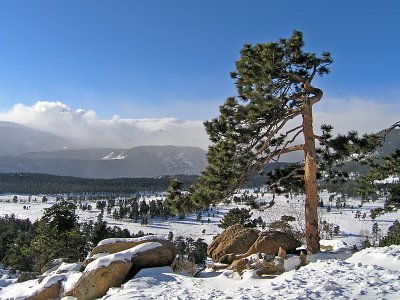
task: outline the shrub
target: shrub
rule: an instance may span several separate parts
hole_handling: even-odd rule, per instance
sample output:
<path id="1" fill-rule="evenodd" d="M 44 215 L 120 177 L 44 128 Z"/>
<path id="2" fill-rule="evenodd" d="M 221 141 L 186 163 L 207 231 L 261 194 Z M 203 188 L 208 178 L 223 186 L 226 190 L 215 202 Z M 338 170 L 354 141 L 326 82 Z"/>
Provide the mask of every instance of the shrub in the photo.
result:
<path id="1" fill-rule="evenodd" d="M 172 268 L 174 272 L 182 272 L 186 273 L 191 276 L 194 277 L 197 272 L 198 272 L 196 264 L 193 261 L 186 258 L 180 259 L 176 258 L 172 264 L 171 267 Z"/>

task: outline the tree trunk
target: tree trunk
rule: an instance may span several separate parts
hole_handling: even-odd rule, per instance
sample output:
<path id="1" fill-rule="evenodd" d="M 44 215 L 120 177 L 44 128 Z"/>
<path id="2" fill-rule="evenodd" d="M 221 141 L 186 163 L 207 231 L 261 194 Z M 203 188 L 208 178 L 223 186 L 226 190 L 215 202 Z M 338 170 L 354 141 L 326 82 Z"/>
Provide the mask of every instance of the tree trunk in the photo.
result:
<path id="1" fill-rule="evenodd" d="M 304 111 L 302 115 L 303 119 L 303 132 L 305 141 L 304 146 L 305 162 L 304 169 L 305 191 L 306 196 L 305 211 L 306 233 L 307 252 L 310 254 L 316 253 L 320 251 L 318 224 L 318 217 L 317 206 L 318 202 L 317 183 L 317 169 L 316 156 L 315 139 L 313 129 L 312 105 L 310 99 L 306 99 L 304 103 Z"/>

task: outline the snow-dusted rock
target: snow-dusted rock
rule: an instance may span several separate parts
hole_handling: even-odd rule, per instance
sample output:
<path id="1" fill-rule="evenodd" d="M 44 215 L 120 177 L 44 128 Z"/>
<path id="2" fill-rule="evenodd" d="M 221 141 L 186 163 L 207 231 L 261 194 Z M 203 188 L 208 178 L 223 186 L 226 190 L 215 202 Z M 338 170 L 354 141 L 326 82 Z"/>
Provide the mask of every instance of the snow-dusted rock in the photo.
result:
<path id="1" fill-rule="evenodd" d="M 0 291 L 0 299 L 5 300 L 25 299 L 30 300 L 40 300 L 59 299 L 61 295 L 61 291 L 62 283 L 67 279 L 65 274 L 59 275 L 53 275 L 46 276 L 39 284 L 38 280 L 32 280 L 26 281 L 22 283 L 18 283 L 11 285 Z"/>
<path id="2" fill-rule="evenodd" d="M 145 242 L 129 249 L 100 257 L 91 262 L 87 265 L 83 274 L 76 284 L 73 290 L 73 296 L 81 300 L 90 299 L 94 299 L 105 295 L 109 288 L 119 286 L 125 281 L 131 277 L 143 268 L 166 266 L 170 265 L 173 261 L 176 255 L 176 250 L 157 242 Z M 110 245 L 115 244 L 106 242 L 101 245 Z"/>
<path id="3" fill-rule="evenodd" d="M 66 276 L 62 275 L 52 275 L 54 276 L 49 276 L 44 279 L 39 285 L 40 287 L 36 289 L 36 291 L 29 296 L 28 295 L 27 300 L 42 300 L 59 299 L 61 295 L 61 290 L 62 282 L 66 280 Z"/>
<path id="4" fill-rule="evenodd" d="M 137 238 L 113 238 L 105 239 L 99 242 L 97 246 L 92 250 L 89 257 L 91 257 L 99 253 L 107 253 L 111 254 L 129 249 L 143 243 L 150 242 L 158 242 L 164 244 L 165 242 L 169 242 L 165 238 L 161 236 L 151 235 L 141 237 Z"/>
<path id="5" fill-rule="evenodd" d="M 72 291 L 72 295 L 78 299 L 82 300 L 86 300 L 93 299 L 101 297 L 106 294 L 109 288 L 119 286 L 123 283 L 127 276 L 133 264 L 128 260 L 121 260 L 119 261 L 112 261 L 109 265 L 105 266 L 100 266 L 97 268 L 84 273 L 82 277 L 78 281 Z"/>

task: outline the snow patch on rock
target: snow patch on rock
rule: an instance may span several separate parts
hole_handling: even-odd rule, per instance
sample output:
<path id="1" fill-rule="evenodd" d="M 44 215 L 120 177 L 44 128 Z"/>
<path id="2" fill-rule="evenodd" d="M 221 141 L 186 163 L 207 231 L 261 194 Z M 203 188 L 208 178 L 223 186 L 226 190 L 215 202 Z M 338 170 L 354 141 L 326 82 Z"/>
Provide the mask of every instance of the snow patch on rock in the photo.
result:
<path id="1" fill-rule="evenodd" d="M 149 243 L 144 243 L 129 249 L 119 252 L 101 257 L 93 261 L 87 265 L 84 272 L 87 273 L 93 270 L 97 269 L 101 267 L 105 267 L 109 266 L 112 262 L 119 261 L 130 261 L 135 254 L 160 247 L 162 247 L 162 244 L 155 242 L 147 242 Z"/>

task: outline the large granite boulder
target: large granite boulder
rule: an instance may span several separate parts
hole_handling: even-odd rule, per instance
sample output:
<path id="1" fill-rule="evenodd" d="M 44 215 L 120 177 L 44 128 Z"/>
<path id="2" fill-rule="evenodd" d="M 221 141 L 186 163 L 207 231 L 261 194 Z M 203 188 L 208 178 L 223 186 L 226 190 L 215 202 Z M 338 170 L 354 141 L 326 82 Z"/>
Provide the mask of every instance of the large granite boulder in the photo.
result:
<path id="1" fill-rule="evenodd" d="M 140 269 L 145 268 L 168 266 L 172 263 L 176 255 L 176 247 L 171 243 L 164 240 L 163 243 L 155 242 L 145 242 L 129 249 L 100 257 L 88 264 L 85 269 L 81 277 L 76 284 L 73 290 L 73 296 L 81 300 L 86 300 L 98 298 L 105 295 L 109 288 L 119 286 L 125 281 L 133 277 Z"/>
<path id="2" fill-rule="evenodd" d="M 224 231 L 214 239 L 207 249 L 208 256 L 212 258 L 214 262 L 231 263 L 234 259 L 236 255 L 243 254 L 247 252 L 257 239 L 260 233 L 257 229 L 251 228 L 246 227 L 240 224 L 236 224 L 231 226 Z"/>
<path id="3" fill-rule="evenodd" d="M 97 246 L 92 250 L 89 257 L 93 256 L 100 253 L 106 253 L 111 254 L 126 250 L 134 247 L 143 243 L 150 242 L 158 242 L 170 248 L 172 244 L 162 236 L 150 235 L 137 238 L 113 238 L 105 239 L 99 242 Z"/>
<path id="4" fill-rule="evenodd" d="M 99 267 L 84 273 L 77 283 L 72 292 L 73 296 L 80 300 L 88 300 L 102 297 L 106 294 L 109 288 L 119 286 L 123 283 L 127 276 L 133 264 L 129 261 L 123 260 L 121 261 L 115 261 L 111 263 L 107 266 L 101 266 Z"/>
<path id="5" fill-rule="evenodd" d="M 167 241 L 167 242 L 162 244 L 162 247 L 156 248 L 150 251 L 146 251 L 140 252 L 136 254 L 131 258 L 132 266 L 129 276 L 132 277 L 135 275 L 142 269 L 157 267 L 171 266 L 176 257 L 177 251 L 175 245 L 172 243 Z"/>
<path id="6" fill-rule="evenodd" d="M 302 245 L 301 242 L 296 239 L 292 234 L 283 232 L 275 231 L 268 231 L 266 232 L 262 232 L 251 247 L 248 250 L 245 254 L 236 256 L 236 259 L 249 256 L 250 255 L 258 253 L 265 253 L 277 255 L 280 248 L 281 248 L 287 252 L 291 252 L 295 250 Z"/>
<path id="7" fill-rule="evenodd" d="M 145 236 L 137 238 L 113 238 L 105 239 L 99 242 L 97 246 L 92 250 L 88 258 L 84 259 L 83 266 L 86 267 L 90 263 L 98 258 L 111 254 L 126 250 L 147 242 L 157 242 L 162 244 L 168 248 L 172 251 L 176 251 L 176 248 L 173 243 L 172 243 L 161 236 L 151 235 L 147 235 L 149 236 Z"/>

